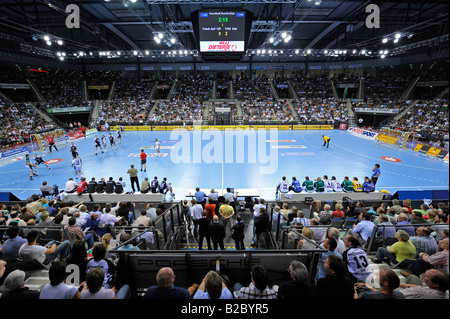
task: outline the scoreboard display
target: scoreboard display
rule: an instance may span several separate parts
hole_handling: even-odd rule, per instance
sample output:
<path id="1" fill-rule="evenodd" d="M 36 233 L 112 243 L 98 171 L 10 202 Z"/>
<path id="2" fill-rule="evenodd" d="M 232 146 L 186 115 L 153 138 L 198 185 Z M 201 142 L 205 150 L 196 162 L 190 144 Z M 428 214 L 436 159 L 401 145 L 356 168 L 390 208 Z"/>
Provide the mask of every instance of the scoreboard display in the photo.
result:
<path id="1" fill-rule="evenodd" d="M 246 22 L 246 14 L 245 10 L 241 11 L 219 10 L 203 10 L 198 12 L 198 24 L 200 52 L 245 52 Z"/>

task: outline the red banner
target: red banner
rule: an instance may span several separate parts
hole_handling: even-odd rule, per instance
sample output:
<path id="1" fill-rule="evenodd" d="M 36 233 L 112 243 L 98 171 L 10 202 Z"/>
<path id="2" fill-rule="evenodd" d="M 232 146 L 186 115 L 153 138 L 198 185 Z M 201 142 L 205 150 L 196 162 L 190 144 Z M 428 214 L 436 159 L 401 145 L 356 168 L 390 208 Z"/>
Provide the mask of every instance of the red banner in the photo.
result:
<path id="1" fill-rule="evenodd" d="M 345 123 L 341 123 L 339 127 L 339 130 L 346 130 L 347 128 L 347 124 Z"/>
<path id="2" fill-rule="evenodd" d="M 72 140 L 77 139 L 83 137 L 84 137 L 84 136 L 81 130 L 78 130 L 73 132 L 69 134 L 68 135 L 69 139 Z"/>

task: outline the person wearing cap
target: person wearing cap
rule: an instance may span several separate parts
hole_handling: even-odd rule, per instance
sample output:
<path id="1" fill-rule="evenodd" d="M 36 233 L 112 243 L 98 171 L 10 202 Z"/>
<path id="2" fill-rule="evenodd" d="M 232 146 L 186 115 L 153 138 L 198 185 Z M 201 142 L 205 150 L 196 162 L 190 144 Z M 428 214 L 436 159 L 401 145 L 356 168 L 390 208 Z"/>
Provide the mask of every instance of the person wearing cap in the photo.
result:
<path id="1" fill-rule="evenodd" d="M 4 282 L 4 286 L 5 290 L 0 298 L 1 299 L 27 300 L 34 299 L 39 299 L 40 292 L 36 290 L 31 290 L 27 287 L 25 285 L 26 276 L 24 271 L 18 269 L 11 272 L 6 278 Z"/>

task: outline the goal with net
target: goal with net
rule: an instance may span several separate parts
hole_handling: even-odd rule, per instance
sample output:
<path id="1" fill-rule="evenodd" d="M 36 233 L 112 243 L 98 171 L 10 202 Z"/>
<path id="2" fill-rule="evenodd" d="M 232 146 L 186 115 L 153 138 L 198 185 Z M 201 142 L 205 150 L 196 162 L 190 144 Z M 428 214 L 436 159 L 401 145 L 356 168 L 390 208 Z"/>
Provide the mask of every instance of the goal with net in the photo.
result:
<path id="1" fill-rule="evenodd" d="M 49 145 L 47 138 L 53 136 L 54 138 L 55 144 L 58 148 L 59 147 L 70 144 L 69 143 L 69 137 L 68 137 L 63 129 L 58 129 L 56 130 L 39 134 L 33 134 L 32 136 L 32 140 L 33 150 L 36 152 L 43 152 L 47 150 Z"/>
<path id="2" fill-rule="evenodd" d="M 399 147 L 400 149 L 404 149 L 411 148 L 408 146 L 412 143 L 409 143 L 414 136 L 415 135 L 411 132 L 406 132 L 398 130 L 391 129 L 386 127 L 382 127 L 379 134 L 378 135 L 377 139 L 379 142 L 383 142 L 395 145 Z"/>

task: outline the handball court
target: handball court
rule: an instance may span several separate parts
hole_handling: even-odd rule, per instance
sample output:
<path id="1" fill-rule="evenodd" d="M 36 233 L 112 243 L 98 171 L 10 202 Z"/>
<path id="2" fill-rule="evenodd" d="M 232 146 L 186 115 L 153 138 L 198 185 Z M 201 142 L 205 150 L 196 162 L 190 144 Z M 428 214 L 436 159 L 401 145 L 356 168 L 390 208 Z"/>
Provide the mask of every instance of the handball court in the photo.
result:
<path id="1" fill-rule="evenodd" d="M 386 190 L 393 194 L 399 190 L 447 190 L 449 186 L 449 164 L 439 159 L 426 157 L 421 153 L 408 150 L 401 150 L 395 146 L 354 136 L 346 131 L 334 130 L 279 130 L 274 137 L 267 130 L 264 135 L 258 135 L 257 145 L 239 145 L 235 143 L 230 147 L 226 146 L 225 137 L 227 131 L 214 132 L 214 137 L 207 131 L 201 131 L 201 145 L 194 131 L 127 131 L 123 134 L 121 143 L 112 151 L 108 141 L 105 154 L 100 152 L 96 156 L 93 141 L 95 134 L 74 141 L 82 161 L 82 172 L 88 182 L 93 176 L 98 180 L 111 177 L 116 181 L 122 176 L 128 187 L 131 187 L 127 171 L 132 163 L 140 171 L 140 162 L 139 153 L 142 148 L 147 154 L 147 172 L 139 172 L 139 182 L 148 177 L 151 181 L 156 175 L 160 181 L 164 176 L 171 183 L 176 195 L 175 200 L 182 200 L 190 189 L 198 187 L 205 189 L 237 188 L 242 189 L 256 189 L 260 197 L 269 200 L 275 200 L 275 188 L 284 175 L 289 180 L 294 176 L 303 183 L 305 176 L 315 179 L 324 175 L 335 176 L 340 182 L 347 175 L 351 180 L 355 175 L 362 182 L 365 175 L 370 177 L 375 163 L 381 165 L 381 175 L 376 186 L 376 190 Z M 25 200 L 34 193 L 40 193 L 39 188 L 44 180 L 50 185 L 57 184 L 62 191 L 66 182 L 71 176 L 77 182 L 71 163 L 72 158 L 68 146 L 64 145 L 52 152 L 43 156 L 51 170 L 42 165 L 38 165 L 39 174 L 30 181 L 24 158 L 19 158 L 13 163 L 0 167 L 0 192 L 10 192 L 20 199 Z M 322 134 L 331 137 L 329 149 L 323 146 Z M 155 138 L 160 142 L 162 155 L 156 157 Z M 225 161 L 225 157 L 232 151 L 234 160 Z M 110 132 L 97 132 L 99 137 L 104 134 L 108 136 Z M 243 131 L 233 131 L 238 137 Z M 187 146 L 180 150 L 179 143 Z M 221 147 L 223 152 L 216 151 Z M 117 132 L 111 131 L 115 137 Z"/>

